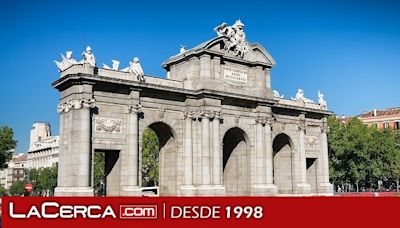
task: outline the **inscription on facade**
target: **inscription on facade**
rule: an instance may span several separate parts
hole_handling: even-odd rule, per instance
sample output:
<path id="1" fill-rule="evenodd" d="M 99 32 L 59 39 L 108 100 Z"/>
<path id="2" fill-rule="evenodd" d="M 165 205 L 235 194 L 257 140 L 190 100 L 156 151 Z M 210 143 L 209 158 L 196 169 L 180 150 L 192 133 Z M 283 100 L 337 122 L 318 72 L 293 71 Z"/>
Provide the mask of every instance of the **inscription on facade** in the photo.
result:
<path id="1" fill-rule="evenodd" d="M 247 83 L 247 71 L 242 69 L 235 68 L 226 66 L 224 66 L 223 69 L 223 74 L 225 79 L 237 82 L 243 83 Z"/>

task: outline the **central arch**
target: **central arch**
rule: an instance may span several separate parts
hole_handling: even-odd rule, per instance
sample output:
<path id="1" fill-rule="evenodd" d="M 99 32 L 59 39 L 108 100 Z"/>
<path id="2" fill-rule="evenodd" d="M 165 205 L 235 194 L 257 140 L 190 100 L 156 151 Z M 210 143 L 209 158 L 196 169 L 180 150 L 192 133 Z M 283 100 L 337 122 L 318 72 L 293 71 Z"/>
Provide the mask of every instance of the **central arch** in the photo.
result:
<path id="1" fill-rule="evenodd" d="M 292 155 L 293 145 L 291 140 L 289 136 L 285 134 L 281 133 L 274 138 L 273 145 L 273 169 L 274 183 L 277 187 L 278 194 L 289 194 L 293 193 L 293 178 L 292 159 Z"/>
<path id="2" fill-rule="evenodd" d="M 147 127 L 154 131 L 157 136 L 158 140 L 159 148 L 159 195 L 172 195 L 176 194 L 175 190 L 176 186 L 176 172 L 177 162 L 176 158 L 177 150 L 176 139 L 176 135 L 172 128 L 168 124 L 161 122 L 154 122 Z"/>
<path id="3" fill-rule="evenodd" d="M 236 127 L 228 130 L 224 136 L 223 141 L 223 167 L 224 183 L 225 187 L 226 195 L 230 196 L 241 195 L 249 195 L 250 191 L 250 178 L 249 161 L 249 142 L 248 138 L 246 134 L 242 129 Z"/>

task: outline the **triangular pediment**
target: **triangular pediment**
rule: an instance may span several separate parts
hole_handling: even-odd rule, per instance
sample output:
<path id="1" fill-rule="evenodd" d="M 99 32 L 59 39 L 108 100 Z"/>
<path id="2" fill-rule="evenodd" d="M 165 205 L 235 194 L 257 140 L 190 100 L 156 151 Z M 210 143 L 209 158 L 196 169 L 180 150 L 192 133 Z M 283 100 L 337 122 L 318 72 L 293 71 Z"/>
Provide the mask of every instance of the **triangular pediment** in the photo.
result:
<path id="1" fill-rule="evenodd" d="M 261 63 L 272 66 L 276 65 L 275 61 L 272 57 L 266 50 L 266 49 L 259 44 L 257 43 L 254 44 L 248 43 L 249 50 L 248 51 L 242 58 L 231 51 L 229 51 L 224 48 L 225 46 L 225 38 L 223 37 L 218 37 L 216 38 L 202 44 L 205 45 L 201 48 L 212 51 L 219 52 L 225 56 L 234 57 L 238 58 L 240 60 L 244 60 L 250 62 L 256 62 Z"/>
<path id="2" fill-rule="evenodd" d="M 246 41 L 248 46 L 248 50 L 242 57 L 230 50 L 227 50 L 225 44 L 226 41 L 224 37 L 217 37 L 213 39 L 202 43 L 196 46 L 195 47 L 177 55 L 173 56 L 164 62 L 163 66 L 167 68 L 171 65 L 178 62 L 196 55 L 200 55 L 204 52 L 208 52 L 214 55 L 218 55 L 223 58 L 230 59 L 247 64 L 253 64 L 262 65 L 270 68 L 275 66 L 276 62 L 264 47 L 257 43 L 252 44 Z"/>

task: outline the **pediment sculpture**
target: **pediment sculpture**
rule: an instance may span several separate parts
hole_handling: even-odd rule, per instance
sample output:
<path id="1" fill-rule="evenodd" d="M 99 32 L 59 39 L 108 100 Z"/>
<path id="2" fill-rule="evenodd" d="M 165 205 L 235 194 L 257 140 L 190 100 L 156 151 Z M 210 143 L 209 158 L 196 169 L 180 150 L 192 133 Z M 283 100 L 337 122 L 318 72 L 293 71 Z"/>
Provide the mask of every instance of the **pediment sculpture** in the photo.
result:
<path id="1" fill-rule="evenodd" d="M 238 56 L 242 59 L 246 53 L 247 53 L 249 49 L 247 41 L 245 40 L 246 36 L 245 32 L 243 31 L 244 27 L 244 24 L 239 20 L 237 20 L 232 26 L 228 26 L 225 22 L 218 26 L 214 28 L 214 30 L 218 35 L 220 37 L 224 37 L 224 41 L 225 43 L 224 47 L 228 52 L 232 51 L 234 55 Z"/>

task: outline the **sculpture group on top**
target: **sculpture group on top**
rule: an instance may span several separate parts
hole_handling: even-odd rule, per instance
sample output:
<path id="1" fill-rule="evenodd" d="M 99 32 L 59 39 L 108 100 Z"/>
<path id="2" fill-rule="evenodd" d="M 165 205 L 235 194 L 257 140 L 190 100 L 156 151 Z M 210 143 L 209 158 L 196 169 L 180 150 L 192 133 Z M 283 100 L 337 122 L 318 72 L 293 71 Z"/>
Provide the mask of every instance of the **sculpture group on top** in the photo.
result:
<path id="1" fill-rule="evenodd" d="M 292 96 L 291 100 L 305 104 L 306 103 L 314 104 L 315 102 L 312 100 L 304 96 L 304 92 L 302 89 L 298 89 L 296 94 L 294 98 Z M 322 94 L 319 90 L 318 93 L 318 102 L 319 108 L 323 110 L 327 110 L 327 103 L 325 99 L 324 98 L 324 94 Z M 273 93 L 275 98 L 284 99 L 284 95 L 280 95 L 278 91 L 277 90 L 273 90 Z"/>
<path id="2" fill-rule="evenodd" d="M 54 61 L 58 68 L 59 72 L 64 71 L 73 65 L 79 64 L 83 64 L 87 63 L 92 67 L 96 67 L 96 59 L 92 51 L 90 46 L 87 46 L 85 50 L 82 54 L 82 60 L 76 61 L 72 56 L 73 51 L 67 51 L 65 55 L 61 54 L 62 62 Z M 120 70 L 119 69 L 120 62 L 117 60 L 112 60 L 112 65 L 111 67 L 103 63 L 103 69 L 112 70 L 116 71 L 127 72 L 133 75 L 136 79 L 140 81 L 144 81 L 144 73 L 139 61 L 139 57 L 134 57 L 132 62 L 129 62 L 129 66 Z"/>
<path id="3" fill-rule="evenodd" d="M 248 52 L 249 48 L 248 49 L 248 44 L 245 39 L 246 36 L 244 30 L 243 32 L 244 24 L 239 20 L 237 20 L 232 26 L 228 26 L 225 22 L 218 26 L 214 28 L 214 30 L 220 37 L 224 37 L 225 46 L 224 47 L 228 52 L 231 51 L 237 56 L 243 58 L 246 53 Z"/>

